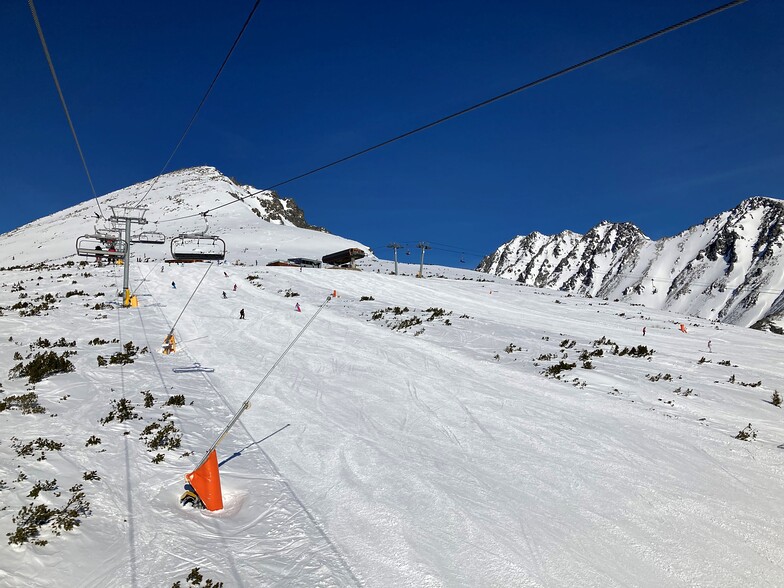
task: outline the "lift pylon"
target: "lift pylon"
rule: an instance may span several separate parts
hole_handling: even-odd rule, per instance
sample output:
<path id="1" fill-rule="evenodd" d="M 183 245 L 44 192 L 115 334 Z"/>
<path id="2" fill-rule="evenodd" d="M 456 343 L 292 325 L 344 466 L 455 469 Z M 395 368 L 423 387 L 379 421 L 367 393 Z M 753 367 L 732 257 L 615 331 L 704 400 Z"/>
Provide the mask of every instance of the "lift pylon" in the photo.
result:
<path id="1" fill-rule="evenodd" d="M 144 218 L 148 209 L 146 207 L 130 206 L 110 206 L 113 215 L 108 220 L 119 225 L 124 224 L 124 239 L 126 243 L 123 267 L 123 306 L 127 308 L 135 305 L 135 297 L 131 295 L 129 284 L 129 274 L 131 258 L 130 254 L 131 250 L 130 246 L 132 241 L 131 232 L 131 225 L 136 224 L 143 225 L 148 223 Z"/>

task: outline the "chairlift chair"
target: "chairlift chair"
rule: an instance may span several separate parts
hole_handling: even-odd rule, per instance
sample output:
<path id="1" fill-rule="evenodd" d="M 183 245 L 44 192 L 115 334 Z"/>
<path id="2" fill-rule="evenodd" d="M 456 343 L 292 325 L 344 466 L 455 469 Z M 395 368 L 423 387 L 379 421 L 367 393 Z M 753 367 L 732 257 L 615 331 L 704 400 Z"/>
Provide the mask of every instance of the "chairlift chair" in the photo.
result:
<path id="1" fill-rule="evenodd" d="M 170 247 L 172 258 L 176 261 L 202 261 L 225 260 L 226 245 L 224 240 L 217 236 L 201 234 L 180 234 L 179 236 L 172 238 Z"/>
<path id="2" fill-rule="evenodd" d="M 151 231 L 149 232 L 142 232 L 137 235 L 132 236 L 131 243 L 150 244 L 164 244 L 166 240 L 166 236 L 163 233 Z"/>
<path id="3" fill-rule="evenodd" d="M 97 238 L 103 242 L 107 244 L 118 241 L 122 239 L 122 231 L 118 228 L 113 228 L 101 227 L 95 226 L 95 233 L 90 236 Z"/>
<path id="4" fill-rule="evenodd" d="M 77 256 L 104 257 L 120 258 L 125 256 L 126 246 L 126 241 L 119 239 L 110 240 L 106 235 L 83 235 L 77 238 L 76 245 Z"/>

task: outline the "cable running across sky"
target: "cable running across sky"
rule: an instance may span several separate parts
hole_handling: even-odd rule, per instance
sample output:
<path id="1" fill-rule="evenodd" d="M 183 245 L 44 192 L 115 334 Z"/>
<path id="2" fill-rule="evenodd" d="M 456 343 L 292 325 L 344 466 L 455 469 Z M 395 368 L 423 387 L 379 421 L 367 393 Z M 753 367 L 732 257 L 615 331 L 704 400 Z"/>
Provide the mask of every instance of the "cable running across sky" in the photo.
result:
<path id="1" fill-rule="evenodd" d="M 28 0 L 28 3 L 49 68 L 60 99 L 73 137 L 87 177 L 91 190 L 99 211 L 101 218 L 105 218 L 101 208 L 89 169 L 79 141 L 76 132 L 68 107 L 53 64 L 33 0 Z"/>
<path id="2" fill-rule="evenodd" d="M 734 0 L 679 22 L 595 56 L 525 84 L 411 130 L 359 151 L 285 180 L 274 184 L 243 197 L 221 205 L 216 206 L 206 211 L 169 219 L 163 219 L 158 222 L 170 222 L 190 218 L 211 212 L 265 192 L 317 173 L 408 137 L 503 99 L 547 82 L 652 40 L 747 2 L 749 0 Z"/>
<path id="3" fill-rule="evenodd" d="M 160 177 L 165 171 L 182 144 L 187 135 L 221 74 L 244 33 L 257 9 L 260 4 L 261 0 L 256 0 L 254 5 L 244 23 L 208 88 L 197 107 L 178 142 L 167 160 L 142 197 L 136 204 L 137 207 L 144 201 Z"/>

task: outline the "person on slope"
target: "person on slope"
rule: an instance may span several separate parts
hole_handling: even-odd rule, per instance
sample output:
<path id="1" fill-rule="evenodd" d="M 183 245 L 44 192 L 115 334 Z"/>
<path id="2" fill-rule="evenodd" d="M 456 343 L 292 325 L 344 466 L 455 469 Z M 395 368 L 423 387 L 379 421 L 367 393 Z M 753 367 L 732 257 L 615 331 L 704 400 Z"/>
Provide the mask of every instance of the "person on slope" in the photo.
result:
<path id="1" fill-rule="evenodd" d="M 297 312 L 301 312 L 301 308 L 299 303 L 296 303 L 295 308 L 295 309 Z"/>
<path id="2" fill-rule="evenodd" d="M 227 273 L 225 271 L 223 272 L 225 277 L 229 277 Z"/>
<path id="3" fill-rule="evenodd" d="M 244 308 L 240 310 L 240 314 L 239 318 L 241 319 L 245 319 L 245 313 Z"/>
<path id="4" fill-rule="evenodd" d="M 237 284 L 235 283 L 233 287 L 233 291 L 236 292 L 237 290 Z"/>
<path id="5" fill-rule="evenodd" d="M 171 284 L 171 285 L 173 289 L 176 289 L 176 284 L 173 280 Z"/>
<path id="6" fill-rule="evenodd" d="M 644 326 L 642 330 L 642 335 L 645 336 L 646 334 L 646 327 Z"/>
<path id="7" fill-rule="evenodd" d="M 224 290 L 222 293 L 222 298 L 225 299 L 227 298 L 226 292 Z"/>

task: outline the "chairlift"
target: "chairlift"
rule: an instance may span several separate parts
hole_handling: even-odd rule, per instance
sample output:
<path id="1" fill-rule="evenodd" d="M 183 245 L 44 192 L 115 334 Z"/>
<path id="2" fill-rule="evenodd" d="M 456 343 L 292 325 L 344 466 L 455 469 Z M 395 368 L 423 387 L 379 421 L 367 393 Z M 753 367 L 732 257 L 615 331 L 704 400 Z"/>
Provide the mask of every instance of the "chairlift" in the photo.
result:
<path id="1" fill-rule="evenodd" d="M 95 234 L 97 235 L 83 235 L 77 238 L 76 245 L 77 255 L 100 258 L 104 256 L 116 258 L 124 257 L 126 249 L 126 241 L 119 239 L 110 239 L 105 235 Z"/>
<path id="2" fill-rule="evenodd" d="M 106 244 L 109 244 L 122 239 L 122 231 L 118 228 L 101 227 L 95 226 L 95 232 L 92 236 L 99 239 Z"/>
<path id="3" fill-rule="evenodd" d="M 224 260 L 226 251 L 226 245 L 224 240 L 217 236 L 201 234 L 182 234 L 171 239 L 171 252 L 172 256 L 175 261 L 201 261 Z"/>
<path id="4" fill-rule="evenodd" d="M 142 232 L 137 235 L 131 237 L 131 243 L 150 244 L 164 244 L 166 240 L 166 236 L 162 233 L 153 231 L 147 232 Z"/>

